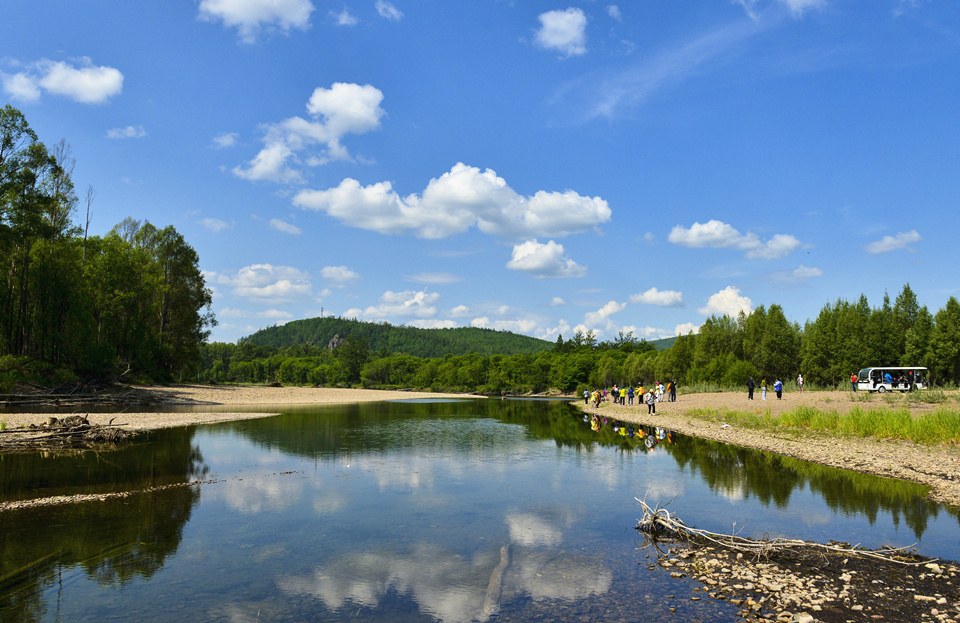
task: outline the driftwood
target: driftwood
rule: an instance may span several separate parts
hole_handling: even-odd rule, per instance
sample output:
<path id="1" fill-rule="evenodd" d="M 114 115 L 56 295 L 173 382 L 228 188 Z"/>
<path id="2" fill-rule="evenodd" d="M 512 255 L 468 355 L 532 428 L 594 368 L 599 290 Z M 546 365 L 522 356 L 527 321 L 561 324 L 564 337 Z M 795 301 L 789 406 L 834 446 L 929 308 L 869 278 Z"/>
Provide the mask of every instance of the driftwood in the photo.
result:
<path id="1" fill-rule="evenodd" d="M 651 507 L 643 500 L 635 498 L 645 512 L 635 528 L 656 544 L 658 540 L 694 542 L 702 544 L 710 543 L 732 551 L 752 554 L 758 558 L 768 558 L 776 554 L 792 551 L 807 553 L 815 552 L 836 554 L 852 557 L 863 557 L 908 566 L 922 566 L 939 559 L 920 559 L 911 552 L 913 546 L 897 548 L 886 547 L 876 550 L 863 549 L 856 545 L 834 542 L 823 544 L 815 542 L 780 538 L 768 539 L 752 539 L 740 536 L 734 533 L 727 535 L 690 527 L 664 507 Z"/>
<path id="2" fill-rule="evenodd" d="M 116 443 L 127 440 L 133 434 L 120 428 L 124 424 L 113 424 L 113 417 L 107 425 L 90 424 L 86 416 L 75 415 L 64 418 L 50 417 L 47 423 L 42 425 L 32 425 L 27 428 L 6 429 L 0 432 L 0 450 L 23 450 L 52 447 L 58 448 L 96 445 L 106 443 Z"/>
<path id="3" fill-rule="evenodd" d="M 97 405 L 120 407 L 150 404 L 157 402 L 156 398 L 146 392 L 132 388 L 125 388 L 119 391 L 112 391 L 118 386 L 95 378 L 88 380 L 64 383 L 54 387 L 47 387 L 33 383 L 25 382 L 18 384 L 19 393 L 0 394 L 0 407 L 78 407 Z"/>

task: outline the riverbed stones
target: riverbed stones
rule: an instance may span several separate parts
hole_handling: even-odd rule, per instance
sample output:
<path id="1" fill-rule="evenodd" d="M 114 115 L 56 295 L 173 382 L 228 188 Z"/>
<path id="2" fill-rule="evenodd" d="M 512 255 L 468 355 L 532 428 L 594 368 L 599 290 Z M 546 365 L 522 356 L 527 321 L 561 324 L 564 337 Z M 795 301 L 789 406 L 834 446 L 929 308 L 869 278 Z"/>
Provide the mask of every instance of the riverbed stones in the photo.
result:
<path id="1" fill-rule="evenodd" d="M 675 579 L 694 583 L 692 600 L 704 592 L 712 599 L 732 603 L 745 621 L 774 621 L 786 623 L 827 623 L 853 621 L 915 621 L 927 620 L 960 623 L 960 588 L 954 583 L 960 568 L 950 562 L 926 563 L 911 558 L 901 561 L 912 566 L 881 560 L 849 556 L 842 558 L 819 552 L 813 555 L 788 555 L 762 560 L 748 558 L 739 553 L 708 546 L 692 545 L 688 548 L 674 547 L 657 563 Z"/>

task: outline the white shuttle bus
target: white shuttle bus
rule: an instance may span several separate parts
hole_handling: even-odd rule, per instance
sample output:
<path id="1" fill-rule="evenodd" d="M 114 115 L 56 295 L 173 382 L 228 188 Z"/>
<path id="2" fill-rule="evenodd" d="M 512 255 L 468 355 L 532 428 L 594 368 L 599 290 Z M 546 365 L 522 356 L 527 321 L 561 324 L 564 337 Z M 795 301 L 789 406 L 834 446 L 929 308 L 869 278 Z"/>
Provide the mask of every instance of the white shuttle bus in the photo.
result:
<path id="1" fill-rule="evenodd" d="M 888 391 L 912 391 L 926 388 L 927 367 L 873 367 L 861 369 L 858 374 L 858 390 L 867 391 L 875 391 L 881 393 Z"/>

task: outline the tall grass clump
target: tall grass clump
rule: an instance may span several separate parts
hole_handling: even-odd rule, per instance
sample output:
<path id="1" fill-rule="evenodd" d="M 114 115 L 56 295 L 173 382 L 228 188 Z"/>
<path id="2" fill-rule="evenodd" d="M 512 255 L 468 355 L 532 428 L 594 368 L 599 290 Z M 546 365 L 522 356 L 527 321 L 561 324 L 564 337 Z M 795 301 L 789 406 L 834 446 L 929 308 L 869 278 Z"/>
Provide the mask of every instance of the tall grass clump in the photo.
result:
<path id="1" fill-rule="evenodd" d="M 817 431 L 838 431 L 839 425 L 840 417 L 836 411 L 824 411 L 811 407 L 802 406 L 782 414 L 781 414 L 776 423 L 782 427 L 791 427 L 807 429 Z"/>
<path id="2" fill-rule="evenodd" d="M 960 412 L 955 409 L 939 408 L 932 412 L 921 415 L 913 420 L 909 437 L 912 441 L 929 444 L 942 443 L 960 443 Z"/>

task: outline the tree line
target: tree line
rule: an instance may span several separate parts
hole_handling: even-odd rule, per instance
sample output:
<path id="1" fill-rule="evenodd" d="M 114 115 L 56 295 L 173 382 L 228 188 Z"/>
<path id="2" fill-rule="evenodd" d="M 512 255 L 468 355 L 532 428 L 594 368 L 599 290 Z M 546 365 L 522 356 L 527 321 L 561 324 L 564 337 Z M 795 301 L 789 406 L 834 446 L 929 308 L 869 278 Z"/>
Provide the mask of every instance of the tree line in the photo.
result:
<path id="1" fill-rule="evenodd" d="M 163 228 L 127 218 L 104 236 L 89 236 L 90 209 L 95 194 L 90 188 L 86 195 L 86 220 L 82 227 L 73 221 L 80 201 L 71 178 L 75 162 L 64 140 L 51 149 L 41 143 L 21 112 L 8 104 L 0 110 L 0 379 L 8 383 L 17 376 L 45 373 L 55 382 L 83 376 L 108 377 L 118 375 L 155 379 L 176 379 L 196 373 L 200 360 L 200 348 L 216 321 L 210 309 L 211 293 L 205 286 L 196 252 L 172 226 Z"/>
<path id="2" fill-rule="evenodd" d="M 246 343 L 205 345 L 199 380 L 246 383 L 279 382 L 291 384 L 331 385 L 471 392 L 489 394 L 542 392 L 552 389 L 580 394 L 586 388 L 644 384 L 673 380 L 682 385 L 742 387 L 749 377 L 790 381 L 802 373 L 808 385 L 831 388 L 844 387 L 851 374 L 866 366 L 924 366 L 930 369 L 930 381 L 942 385 L 960 385 L 960 303 L 953 297 L 933 315 L 906 283 L 892 304 L 887 294 L 879 307 L 871 307 L 863 294 L 854 304 L 842 299 L 825 305 L 816 318 L 801 325 L 788 321 L 780 305 L 760 306 L 751 313 L 709 317 L 696 333 L 678 337 L 669 348 L 659 350 L 652 344 L 621 333 L 611 341 L 599 342 L 593 332 L 578 332 L 568 341 L 559 336 L 552 349 L 538 353 L 480 355 L 475 353 L 423 358 L 386 348 L 370 349 L 365 337 L 349 334 L 343 344 L 332 349 L 306 343 L 276 348 Z"/>

